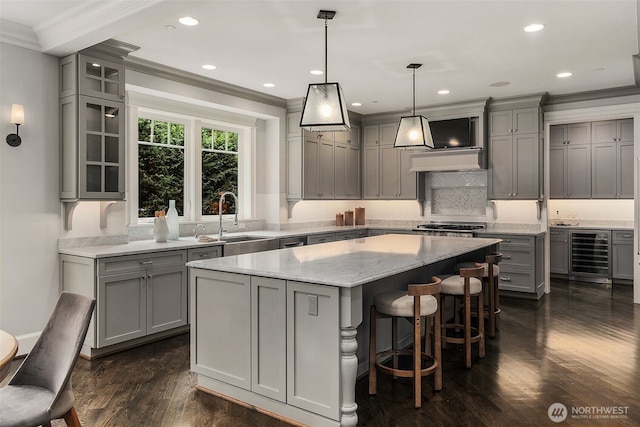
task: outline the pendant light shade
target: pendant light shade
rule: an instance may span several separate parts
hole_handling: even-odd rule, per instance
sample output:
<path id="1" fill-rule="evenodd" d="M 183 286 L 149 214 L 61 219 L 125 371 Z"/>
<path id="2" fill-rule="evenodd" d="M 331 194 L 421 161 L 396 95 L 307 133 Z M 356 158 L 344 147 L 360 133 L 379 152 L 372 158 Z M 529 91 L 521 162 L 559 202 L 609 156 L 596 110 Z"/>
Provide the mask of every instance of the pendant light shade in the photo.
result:
<path id="1" fill-rule="evenodd" d="M 328 11 L 320 10 L 316 18 L 325 19 L 325 82 L 321 83 L 309 84 L 307 93 L 304 104 L 300 123 L 300 127 L 304 128 L 310 131 L 350 131 L 350 124 L 344 96 L 339 83 L 327 83 L 327 20 L 332 19 L 335 15 L 335 11 Z"/>
<path id="2" fill-rule="evenodd" d="M 434 145 L 428 121 L 424 116 L 415 114 L 415 70 L 423 64 L 412 64 L 407 65 L 407 68 L 413 69 L 413 115 L 401 118 L 396 135 L 394 146 L 395 148 L 410 149 L 433 149 Z"/>

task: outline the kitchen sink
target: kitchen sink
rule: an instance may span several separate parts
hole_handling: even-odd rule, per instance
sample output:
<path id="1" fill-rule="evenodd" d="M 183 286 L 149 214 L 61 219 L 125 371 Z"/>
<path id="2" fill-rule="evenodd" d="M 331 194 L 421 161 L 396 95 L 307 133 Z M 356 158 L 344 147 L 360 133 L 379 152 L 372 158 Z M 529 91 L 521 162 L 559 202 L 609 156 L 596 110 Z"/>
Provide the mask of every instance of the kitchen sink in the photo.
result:
<path id="1" fill-rule="evenodd" d="M 228 237 L 222 236 L 221 242 L 222 241 L 226 242 L 223 249 L 223 256 L 229 256 L 271 250 L 279 248 L 279 239 L 275 238 L 258 237 L 250 236 L 236 236 Z"/>

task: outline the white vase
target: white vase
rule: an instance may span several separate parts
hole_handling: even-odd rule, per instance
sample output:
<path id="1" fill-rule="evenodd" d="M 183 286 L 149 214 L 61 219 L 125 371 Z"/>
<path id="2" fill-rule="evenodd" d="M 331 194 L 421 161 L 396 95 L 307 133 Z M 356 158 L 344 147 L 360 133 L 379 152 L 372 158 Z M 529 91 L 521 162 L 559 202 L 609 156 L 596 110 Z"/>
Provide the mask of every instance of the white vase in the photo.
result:
<path id="1" fill-rule="evenodd" d="M 175 200 L 169 200 L 169 208 L 166 215 L 167 224 L 169 231 L 168 240 L 179 240 L 179 228 L 178 213 L 175 206 Z"/>
<path id="2" fill-rule="evenodd" d="M 156 242 L 167 242 L 168 237 L 169 233 L 169 229 L 167 225 L 166 217 L 155 217 L 154 220 L 154 237 Z"/>

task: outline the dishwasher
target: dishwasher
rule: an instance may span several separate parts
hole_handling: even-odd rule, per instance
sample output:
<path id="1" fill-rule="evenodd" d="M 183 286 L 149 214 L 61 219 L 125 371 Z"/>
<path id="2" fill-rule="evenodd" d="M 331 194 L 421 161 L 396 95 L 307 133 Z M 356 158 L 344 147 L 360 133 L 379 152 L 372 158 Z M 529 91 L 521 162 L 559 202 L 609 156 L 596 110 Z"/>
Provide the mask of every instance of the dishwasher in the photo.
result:
<path id="1" fill-rule="evenodd" d="M 611 235 L 610 230 L 571 230 L 571 237 L 570 279 L 592 282 L 603 283 L 611 283 L 611 261 L 609 256 L 611 247 Z"/>

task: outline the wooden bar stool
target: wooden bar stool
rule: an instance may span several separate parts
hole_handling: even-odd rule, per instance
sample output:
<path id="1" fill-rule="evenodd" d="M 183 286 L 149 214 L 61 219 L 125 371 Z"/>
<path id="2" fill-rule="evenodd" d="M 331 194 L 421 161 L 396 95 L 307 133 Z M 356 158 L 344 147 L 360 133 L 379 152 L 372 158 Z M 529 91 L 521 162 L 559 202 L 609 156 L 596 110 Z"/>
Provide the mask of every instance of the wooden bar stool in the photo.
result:
<path id="1" fill-rule="evenodd" d="M 489 323 L 489 327 L 486 335 L 490 337 L 495 337 L 497 329 L 499 328 L 500 313 L 501 313 L 499 301 L 499 279 L 500 269 L 498 264 L 502 261 L 502 252 L 494 252 L 486 256 L 484 263 L 476 263 L 470 262 L 460 263 L 456 265 L 457 272 L 461 268 L 482 267 L 484 268 L 482 279 L 485 285 L 487 292 L 487 300 L 483 312 Z"/>
<path id="2" fill-rule="evenodd" d="M 484 357 L 485 353 L 484 328 L 484 316 L 478 316 L 478 327 L 474 329 L 471 325 L 471 296 L 478 298 L 478 307 L 484 307 L 481 277 L 482 278 L 484 267 L 473 267 L 471 268 L 461 268 L 459 275 L 450 276 L 442 280 L 441 285 L 440 302 L 442 321 L 442 330 L 441 339 L 443 343 L 463 344 L 465 351 L 465 364 L 467 368 L 471 368 L 471 343 L 479 343 L 479 358 Z M 455 323 L 455 319 L 457 310 L 454 309 L 454 323 L 447 323 L 446 319 L 445 300 L 447 296 L 453 296 L 457 298 L 461 298 L 463 303 L 464 316 L 461 323 Z M 447 329 L 458 330 L 463 330 L 463 337 L 447 336 Z"/>
<path id="3" fill-rule="evenodd" d="M 434 276 L 431 283 L 423 284 L 412 284 L 408 286 L 408 291 L 389 292 L 376 295 L 370 313 L 369 375 L 369 395 L 375 395 L 377 391 L 377 371 L 398 377 L 413 377 L 414 389 L 414 408 L 421 408 L 422 401 L 421 380 L 423 376 L 434 374 L 434 390 L 442 390 L 441 344 L 440 335 L 441 331 L 438 300 L 441 280 Z M 376 329 L 377 320 L 383 318 L 392 318 L 392 349 L 376 353 Z M 400 316 L 413 323 L 413 350 L 398 350 L 397 333 L 397 320 Z M 407 355 L 412 356 L 412 369 L 398 368 L 398 357 Z M 425 347 L 432 347 L 431 355 L 423 351 L 421 345 L 422 317 L 426 317 Z M 433 331 L 433 346 L 430 345 L 431 337 L 431 318 L 434 322 Z M 389 357 L 392 361 L 392 367 L 387 366 L 384 362 L 388 362 Z"/>

